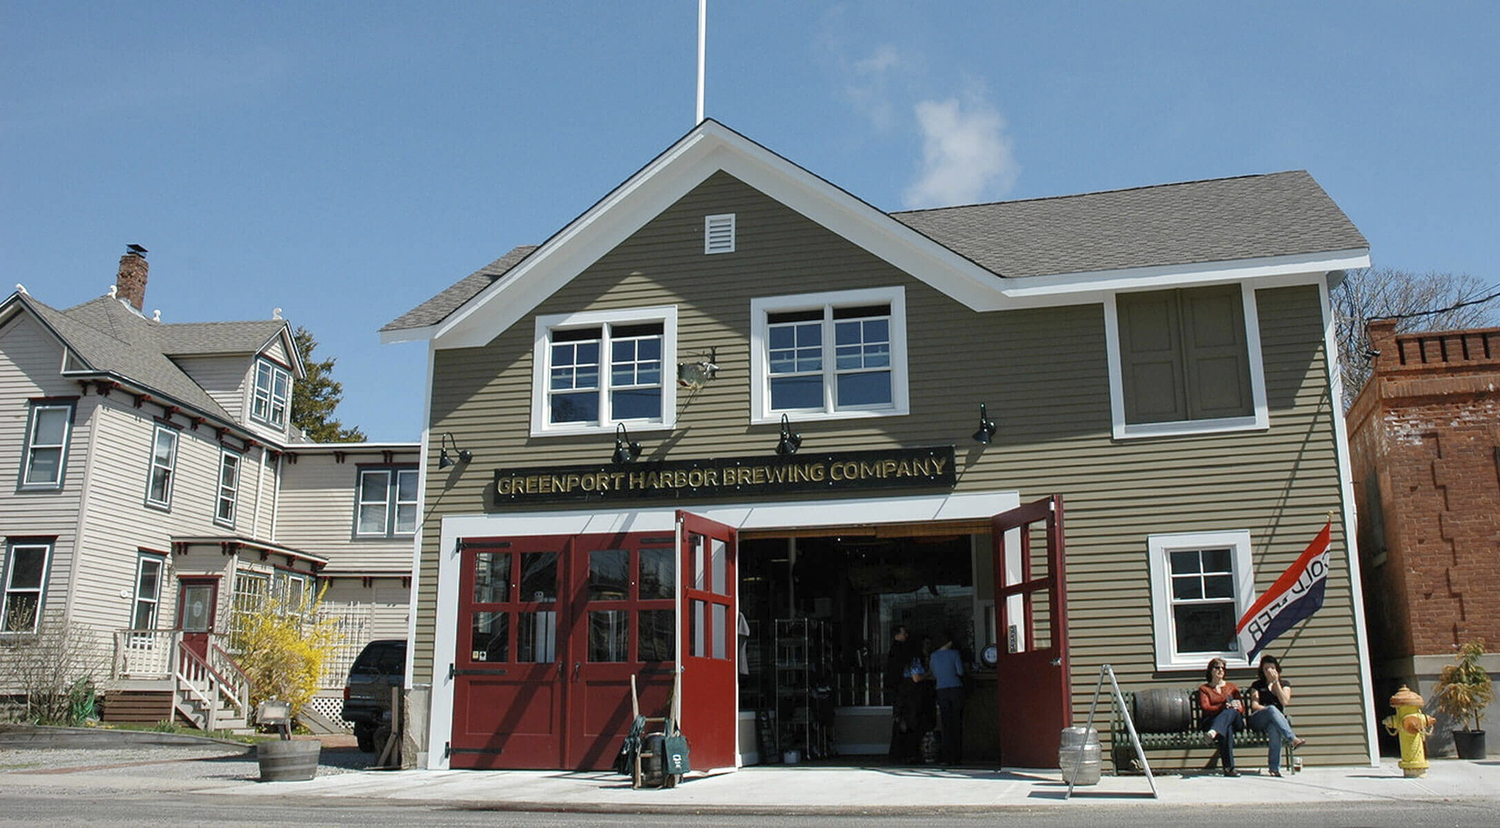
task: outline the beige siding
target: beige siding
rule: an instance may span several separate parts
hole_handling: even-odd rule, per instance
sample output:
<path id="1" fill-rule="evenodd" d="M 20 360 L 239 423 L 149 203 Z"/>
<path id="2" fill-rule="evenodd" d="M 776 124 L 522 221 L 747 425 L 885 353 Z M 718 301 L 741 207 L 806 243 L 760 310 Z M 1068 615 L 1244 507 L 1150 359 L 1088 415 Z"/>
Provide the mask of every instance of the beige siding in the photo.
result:
<path id="1" fill-rule="evenodd" d="M 32 397 L 80 397 L 80 385 L 59 375 L 64 348 L 27 314 L 20 314 L 0 328 L 0 481 L 0 537 L 57 536 L 48 570 L 44 605 L 49 612 L 65 608 L 75 556 L 78 506 L 85 483 L 87 448 L 95 419 L 96 397 L 81 397 L 76 404 L 63 473 L 62 489 L 50 491 L 18 491 Z M 5 555 L 4 546 L 0 546 L 0 559 Z"/>
<path id="2" fill-rule="evenodd" d="M 536 314 L 669 304 L 679 306 L 678 357 L 718 347 L 719 378 L 695 396 L 679 398 L 678 424 L 673 434 L 640 434 L 647 460 L 772 453 L 778 427 L 749 425 L 749 304 L 758 296 L 896 285 L 906 287 L 911 413 L 905 417 L 799 424 L 806 452 L 949 444 L 958 446 L 958 491 L 1019 490 L 1023 501 L 1061 493 L 1067 509 L 1069 605 L 1075 709 L 1085 716 L 1100 664 L 1113 663 L 1124 687 L 1197 685 L 1199 672 L 1155 673 L 1146 553 L 1148 534 L 1241 529 L 1251 532 L 1257 591 L 1269 585 L 1322 526 L 1327 511 L 1341 509 L 1317 287 L 1260 290 L 1257 294 L 1271 422 L 1269 431 L 1115 442 L 1111 438 L 1105 331 L 1101 304 L 978 315 L 721 173 L 694 191 L 544 302 Z M 532 324 L 528 317 L 482 348 L 438 351 L 435 363 L 431 430 L 451 433 L 476 455 L 471 467 L 429 476 L 417 612 L 416 669 L 430 675 L 437 539 L 442 515 L 494 510 L 490 474 L 496 467 L 604 462 L 613 444 L 612 435 L 529 438 Z M 1335 568 L 1324 610 L 1271 649 L 1287 659 L 1287 675 L 1299 685 L 1297 721 L 1311 763 L 1364 761 L 1364 732 L 1348 706 L 1361 703 L 1350 591 L 1341 535 L 1335 533 Z M 736 212 L 739 244 L 734 255 L 703 256 L 702 219 L 706 213 Z M 1000 425 L 994 444 L 982 449 L 969 440 L 982 402 Z M 1248 686 L 1248 673 L 1231 677 Z"/>
<path id="3" fill-rule="evenodd" d="M 253 361 L 242 355 L 178 358 L 173 361 L 211 396 L 226 412 L 239 421 L 248 420 L 248 390 L 253 379 L 252 369 Z"/>
<path id="4" fill-rule="evenodd" d="M 291 366 L 292 362 L 280 336 L 277 336 L 268 347 L 264 349 L 261 353 L 276 362 L 284 366 Z"/>
<path id="5" fill-rule="evenodd" d="M 283 477 L 276 530 L 277 541 L 329 559 L 328 572 L 411 574 L 412 540 L 410 535 L 393 538 L 355 538 L 355 488 L 361 466 L 387 466 L 381 452 L 346 453 L 341 462 L 333 453 L 299 453 L 293 463 L 289 455 L 283 462 Z M 392 463 L 415 464 L 419 456 L 414 452 L 392 454 Z"/>

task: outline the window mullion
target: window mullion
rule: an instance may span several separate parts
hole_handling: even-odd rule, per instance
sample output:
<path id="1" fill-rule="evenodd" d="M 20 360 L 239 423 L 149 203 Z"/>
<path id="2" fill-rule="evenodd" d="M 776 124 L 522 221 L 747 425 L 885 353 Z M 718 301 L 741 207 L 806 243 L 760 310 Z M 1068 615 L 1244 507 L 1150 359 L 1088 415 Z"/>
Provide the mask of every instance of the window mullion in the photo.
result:
<path id="1" fill-rule="evenodd" d="M 826 304 L 823 308 L 823 320 L 821 329 L 822 351 L 822 365 L 824 413 L 837 411 L 837 377 L 835 324 L 833 316 L 833 308 L 831 304 Z"/>

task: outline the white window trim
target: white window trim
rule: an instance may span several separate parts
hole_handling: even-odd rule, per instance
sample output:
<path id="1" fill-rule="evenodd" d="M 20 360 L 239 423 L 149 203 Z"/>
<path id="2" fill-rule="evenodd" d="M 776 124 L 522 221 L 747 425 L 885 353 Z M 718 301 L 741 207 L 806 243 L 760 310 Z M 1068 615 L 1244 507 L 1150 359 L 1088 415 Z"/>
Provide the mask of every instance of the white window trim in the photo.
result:
<path id="1" fill-rule="evenodd" d="M 244 467 L 244 456 L 236 452 L 222 449 L 215 491 L 213 522 L 221 526 L 234 527 L 238 513 L 238 495 Z M 227 498 L 224 483 L 224 470 L 231 457 L 234 461 L 234 484 L 229 489 Z M 220 513 L 222 504 L 227 499 L 230 505 L 230 514 L 228 518 L 222 517 Z"/>
<path id="2" fill-rule="evenodd" d="M 1202 671 L 1211 658 L 1218 657 L 1232 664 L 1244 661 L 1244 655 L 1234 650 L 1182 653 L 1176 651 L 1175 620 L 1172 608 L 1169 555 L 1172 551 L 1201 549 L 1211 547 L 1229 547 L 1231 551 L 1237 619 L 1249 608 L 1254 598 L 1254 580 L 1252 571 L 1251 534 L 1248 530 L 1228 530 L 1218 532 L 1162 534 L 1148 536 L 1148 554 L 1156 670 L 1185 670 Z"/>
<path id="3" fill-rule="evenodd" d="M 75 408 L 72 402 L 51 402 L 40 401 L 30 404 L 29 409 L 25 437 L 25 446 L 22 452 L 19 489 L 32 491 L 61 489 L 64 483 Z M 57 480 L 32 482 L 30 478 L 34 450 L 37 448 L 33 441 L 41 412 L 48 410 L 60 410 L 64 412 L 64 430 L 59 454 Z M 52 444 L 47 444 L 42 448 L 52 448 Z"/>
<path id="4" fill-rule="evenodd" d="M 278 429 L 285 428 L 290 416 L 290 409 L 293 392 L 293 377 L 287 368 L 266 357 L 258 357 L 252 369 L 251 394 L 249 413 L 251 420 Z M 272 415 L 278 398 L 274 391 L 277 377 L 282 374 L 286 376 L 286 395 L 282 401 L 282 416 L 279 421 Z M 271 370 L 269 386 L 265 388 L 263 395 L 260 383 L 260 368 L 262 364 L 269 366 Z M 265 396 L 267 416 L 261 417 L 256 414 L 256 401 L 263 396 Z"/>
<path id="5" fill-rule="evenodd" d="M 751 423 L 777 423 L 785 412 L 792 420 L 813 421 L 902 416 L 909 414 L 908 364 L 904 286 L 887 287 L 758 298 L 751 301 Z M 890 304 L 890 329 L 892 405 L 886 408 L 831 410 L 832 402 L 822 411 L 803 409 L 782 411 L 770 409 L 769 369 L 768 360 L 769 314 L 787 311 L 810 310 L 831 306 L 854 306 L 881 303 Z"/>
<path id="6" fill-rule="evenodd" d="M 533 357 L 533 379 L 530 435 L 534 437 L 595 433 L 612 433 L 622 421 L 632 433 L 672 429 L 676 422 L 677 307 L 673 305 L 630 309 L 541 316 L 536 317 Z M 662 323 L 662 410 L 660 418 L 615 419 L 602 416 L 608 408 L 601 399 L 599 423 L 550 423 L 548 399 L 552 330 L 600 325 L 647 324 L 655 322 Z M 600 380 L 600 397 L 608 395 L 609 355 L 607 349 L 601 349 Z"/>
<path id="7" fill-rule="evenodd" d="M 1117 293 L 1111 292 L 1105 296 L 1105 323 L 1113 437 L 1117 440 L 1150 437 L 1175 436 L 1269 429 L 1269 418 L 1255 292 L 1249 283 L 1240 283 L 1254 412 L 1251 416 L 1138 424 L 1129 424 L 1125 422 L 1122 362 L 1119 337 L 1120 331 L 1116 299 Z"/>
<path id="8" fill-rule="evenodd" d="M 18 636 L 23 635 L 33 635 L 38 632 L 45 610 L 45 603 L 50 573 L 51 559 L 55 550 L 55 541 L 39 541 L 17 540 L 7 544 L 5 548 L 4 568 L 0 575 L 0 613 L 5 613 L 9 605 L 9 598 L 12 592 L 23 593 L 35 592 L 37 596 L 36 613 L 32 628 L 25 630 L 6 630 L 7 619 L 0 617 L 0 635 Z M 13 569 L 15 565 L 16 550 L 23 548 L 39 548 L 43 550 L 40 584 L 34 591 L 31 587 L 20 590 L 12 590 Z"/>
<path id="9" fill-rule="evenodd" d="M 138 629 L 155 629 L 159 626 L 160 615 L 161 594 L 166 573 L 166 563 L 165 556 L 152 553 L 139 553 L 135 584 L 135 595 L 131 608 L 130 622 L 133 630 L 136 618 L 137 610 L 143 601 L 152 604 L 151 617 L 151 623 L 149 627 Z M 141 584 L 144 568 L 149 561 L 158 564 L 156 584 L 156 595 L 148 597 L 141 594 Z"/>
<path id="10" fill-rule="evenodd" d="M 146 486 L 145 502 L 148 506 L 169 510 L 176 483 L 176 466 L 181 443 L 181 435 L 175 430 L 158 425 L 153 431 L 148 456 L 148 472 Z M 156 447 L 161 434 L 170 434 L 173 439 L 170 463 L 166 467 L 158 466 L 156 460 Z M 153 482 L 158 468 L 166 468 L 168 472 L 163 500 L 152 499 Z"/>

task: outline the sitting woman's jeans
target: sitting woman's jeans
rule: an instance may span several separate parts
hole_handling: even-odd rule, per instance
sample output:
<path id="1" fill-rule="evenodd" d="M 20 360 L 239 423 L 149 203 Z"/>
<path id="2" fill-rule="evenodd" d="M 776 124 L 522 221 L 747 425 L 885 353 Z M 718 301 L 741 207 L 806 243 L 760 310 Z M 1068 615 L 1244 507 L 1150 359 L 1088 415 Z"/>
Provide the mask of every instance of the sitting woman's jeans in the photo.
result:
<path id="1" fill-rule="evenodd" d="M 1283 712 L 1275 707 L 1266 707 L 1252 714 L 1248 721 L 1250 727 L 1259 732 L 1267 733 L 1270 741 L 1268 763 L 1269 771 L 1279 771 L 1282 746 L 1283 742 L 1293 742 L 1297 738 Z"/>
<path id="2" fill-rule="evenodd" d="M 1235 769 L 1234 752 L 1234 733 L 1236 725 L 1244 720 L 1240 711 L 1230 707 L 1226 707 L 1213 718 L 1208 727 L 1217 734 L 1217 739 L 1219 743 L 1223 769 L 1227 770 Z"/>

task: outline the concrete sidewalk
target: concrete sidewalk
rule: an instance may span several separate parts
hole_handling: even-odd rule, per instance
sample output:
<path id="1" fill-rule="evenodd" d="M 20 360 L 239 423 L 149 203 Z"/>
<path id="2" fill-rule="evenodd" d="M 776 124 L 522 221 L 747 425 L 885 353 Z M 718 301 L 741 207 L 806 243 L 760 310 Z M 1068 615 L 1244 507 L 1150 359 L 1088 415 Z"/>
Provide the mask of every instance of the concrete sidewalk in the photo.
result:
<path id="1" fill-rule="evenodd" d="M 249 803 L 267 797 L 309 805 L 385 802 L 393 806 L 433 806 L 482 810 L 724 814 L 907 814 L 981 812 L 1007 808 L 1086 808 L 1094 804 L 1152 807 L 1156 803 L 1229 807 L 1267 803 L 1325 803 L 1389 801 L 1483 801 L 1500 810 L 1500 758 L 1483 761 L 1436 759 L 1424 779 L 1407 779 L 1392 758 L 1375 767 L 1310 768 L 1282 779 L 1257 774 L 1253 769 L 1233 780 L 1214 773 L 1160 773 L 1155 776 L 1156 798 L 1145 776 L 1105 776 L 1097 785 L 1077 787 L 1069 800 L 1058 770 L 1040 770 L 800 764 L 749 767 L 733 772 L 690 775 L 673 789 L 631 789 L 627 778 L 609 772 L 364 770 L 373 758 L 354 749 L 348 737 L 326 738 L 318 778 L 304 782 L 258 783 L 258 765 L 248 746 L 187 737 L 147 744 L 154 737 L 115 732 L 116 748 L 100 748 L 109 731 L 80 734 L 77 730 L 37 729 L 48 732 L 24 735 L 11 730 L 0 743 L 0 793 L 44 785 L 47 789 L 150 794 L 154 792 L 238 798 Z"/>
<path id="2" fill-rule="evenodd" d="M 1010 807 L 1088 807 L 1088 803 L 1230 805 L 1260 803 L 1500 799 L 1500 761 L 1437 760 L 1425 779 L 1406 779 L 1393 760 L 1376 767 L 1312 768 L 1285 779 L 1247 774 L 1234 780 L 1217 774 L 1160 774 L 1155 777 L 1157 798 L 1145 776 L 1104 777 L 1097 786 L 1076 787 L 1070 800 L 1058 771 L 876 767 L 773 766 L 744 768 L 736 772 L 688 776 L 676 788 L 632 790 L 626 777 L 604 772 L 517 771 L 366 771 L 319 778 L 305 782 L 258 783 L 214 789 L 217 794 L 241 797 L 292 797 L 303 801 L 330 798 L 518 811 L 866 814 L 982 811 Z"/>

